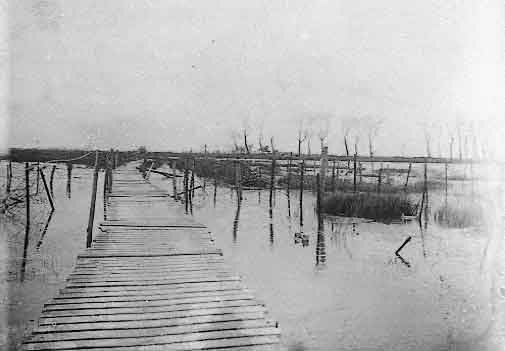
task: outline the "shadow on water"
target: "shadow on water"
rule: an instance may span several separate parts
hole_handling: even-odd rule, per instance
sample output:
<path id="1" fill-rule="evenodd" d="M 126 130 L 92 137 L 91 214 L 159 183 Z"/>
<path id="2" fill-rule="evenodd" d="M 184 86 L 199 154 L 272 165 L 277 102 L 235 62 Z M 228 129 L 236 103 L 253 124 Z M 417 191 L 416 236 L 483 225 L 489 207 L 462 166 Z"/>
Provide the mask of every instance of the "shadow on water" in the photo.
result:
<path id="1" fill-rule="evenodd" d="M 240 213 L 242 200 L 242 196 L 237 196 L 237 203 L 236 207 L 235 216 L 233 223 L 233 242 L 236 243 L 237 239 L 238 228 L 239 224 Z"/>

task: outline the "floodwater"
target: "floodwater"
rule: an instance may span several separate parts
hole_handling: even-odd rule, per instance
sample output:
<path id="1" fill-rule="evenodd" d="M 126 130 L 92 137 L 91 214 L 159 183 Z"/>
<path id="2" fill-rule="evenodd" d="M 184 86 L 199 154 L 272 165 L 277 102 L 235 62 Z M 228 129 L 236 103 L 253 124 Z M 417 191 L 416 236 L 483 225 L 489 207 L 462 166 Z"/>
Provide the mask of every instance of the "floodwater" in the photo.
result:
<path id="1" fill-rule="evenodd" d="M 240 202 L 235 191 L 218 185 L 215 200 L 213 182 L 207 181 L 205 190 L 197 190 L 193 201 L 192 214 L 198 221 L 208 226 L 225 258 L 243 277 L 245 282 L 267 306 L 271 319 L 279 322 L 284 345 L 291 350 L 503 350 L 505 346 L 505 256 L 503 250 L 503 231 L 499 231 L 491 224 L 475 228 L 459 229 L 442 228 L 430 221 L 426 227 L 420 227 L 417 221 L 406 224 L 385 224 L 350 218 L 326 218 L 319 231 L 314 210 L 316 197 L 308 190 L 303 195 L 303 229 L 300 225 L 298 190 L 292 191 L 289 202 L 285 191 L 276 191 L 272 211 L 269 206 L 269 191 L 243 191 L 243 198 Z M 150 181 L 171 192 L 172 181 L 153 174 Z M 401 251 L 401 258 L 394 253 L 409 236 L 413 237 Z"/>
<path id="2" fill-rule="evenodd" d="M 44 303 L 51 299 L 64 284 L 66 277 L 71 271 L 78 253 L 84 249 L 91 194 L 92 170 L 82 166 L 74 165 L 69 190 L 67 179 L 67 169 L 65 165 L 57 165 L 54 180 L 54 200 L 56 210 L 52 215 L 42 182 L 40 181 L 39 192 L 36 196 L 36 172 L 32 171 L 30 176 L 31 192 L 31 220 L 26 251 L 24 256 L 25 236 L 25 205 L 21 204 L 12 208 L 7 214 L 0 214 L 0 239 L 3 244 L 2 251 L 2 283 L 7 283 L 8 295 L 3 295 L 3 314 L 9 317 L 1 319 L 9 324 L 2 327 L 4 336 L 8 333 L 10 338 L 1 340 L 1 349 L 17 350 L 23 338 L 29 334 L 38 319 Z M 24 197 L 24 165 L 13 163 L 13 180 L 12 187 L 14 195 Z M 100 201 L 100 190 L 97 201 L 95 224 L 103 218 L 103 201 Z M 1 193 L 3 198 L 5 191 L 5 165 L 3 161 L 0 165 Z M 50 167 L 44 170 L 49 183 Z M 99 184 L 103 181 L 101 174 Z"/>
<path id="3" fill-rule="evenodd" d="M 310 191 L 303 192 L 303 229 L 300 224 L 299 193 L 295 190 L 291 193 L 288 212 L 288 198 L 285 191 L 276 191 L 270 212 L 268 191 L 244 191 L 242 201 L 238 199 L 235 191 L 223 186 L 213 187 L 209 180 L 204 190 L 196 190 L 191 213 L 198 221 L 208 226 L 225 258 L 243 278 L 245 283 L 268 308 L 270 318 L 280 324 L 284 346 L 291 350 L 503 350 L 505 345 L 505 257 L 503 249 L 503 228 L 490 222 L 483 226 L 467 229 L 452 229 L 442 228 L 431 222 L 421 228 L 417 222 L 390 225 L 349 218 L 326 218 L 320 228 L 314 211 L 315 197 Z M 0 233 L 10 255 L 3 255 L 3 280 L 9 282 L 9 299 L 3 303 L 7 308 L 12 350 L 16 350 L 24 335 L 28 334 L 38 317 L 44 303 L 56 294 L 70 272 L 78 254 L 84 247 L 91 188 L 92 169 L 74 166 L 72 175 L 71 198 L 68 194 L 66 166 L 58 165 L 54 185 L 56 211 L 47 225 L 50 211 L 42 187 L 32 204 L 32 220 L 25 260 L 23 260 L 25 231 L 23 206 L 7 216 L 0 214 Z M 154 184 L 172 193 L 172 181 L 152 173 L 149 180 Z M 102 175 L 100 179 L 95 223 L 99 222 L 103 213 L 101 197 Z M 22 185 L 24 172 L 23 165 L 15 165 L 15 179 Z M 409 236 L 413 237 L 396 257 L 394 253 Z M 4 179 L 5 166 L 1 164 L 0 179 Z M 197 179 L 197 185 L 203 185 L 203 180 Z"/>

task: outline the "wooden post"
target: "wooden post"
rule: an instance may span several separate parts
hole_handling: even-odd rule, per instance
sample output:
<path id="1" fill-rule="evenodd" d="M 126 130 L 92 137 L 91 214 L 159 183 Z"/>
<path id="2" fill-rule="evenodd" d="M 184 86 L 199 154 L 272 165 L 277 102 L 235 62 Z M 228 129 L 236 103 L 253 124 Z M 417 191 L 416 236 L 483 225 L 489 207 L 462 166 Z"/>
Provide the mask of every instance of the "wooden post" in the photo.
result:
<path id="1" fill-rule="evenodd" d="M 407 174 L 406 181 L 404 187 L 404 191 L 407 192 L 408 186 L 409 177 L 411 172 L 412 164 L 413 163 L 409 163 L 409 166 Z"/>
<path id="2" fill-rule="evenodd" d="M 276 161 L 274 156 L 272 156 L 271 170 L 270 189 L 269 200 L 269 204 L 270 208 L 272 207 L 273 203 L 273 195 L 275 183 L 275 171 Z"/>
<path id="3" fill-rule="evenodd" d="M 328 148 L 327 146 L 323 146 L 321 151 L 320 164 L 320 171 L 319 169 L 320 179 L 319 178 L 321 190 L 323 193 L 326 189 L 326 177 L 328 165 Z M 317 187 L 317 191 L 319 191 L 319 187 Z"/>
<path id="4" fill-rule="evenodd" d="M 108 178 L 109 176 L 107 167 L 105 164 L 104 171 L 103 191 L 103 202 L 104 216 L 104 220 L 107 220 L 107 197 L 108 189 L 107 191 L 108 182 Z"/>
<path id="5" fill-rule="evenodd" d="M 9 162 L 6 167 L 7 167 L 6 182 L 6 192 L 9 193 L 10 193 L 11 189 L 12 177 L 12 162 L 10 159 Z"/>
<path id="6" fill-rule="evenodd" d="M 56 170 L 56 165 L 53 165 L 52 170 L 51 168 L 50 180 L 49 185 L 50 183 L 50 191 L 52 195 L 54 195 L 53 186 L 55 170 Z"/>
<path id="7" fill-rule="evenodd" d="M 241 190 L 241 165 L 239 160 L 235 161 L 235 184 L 237 195 L 241 200 L 242 195 Z"/>
<path id="8" fill-rule="evenodd" d="M 191 171 L 190 187 L 189 188 L 190 200 L 191 202 L 194 197 L 194 185 L 195 181 L 194 174 L 194 168 L 192 168 Z"/>
<path id="9" fill-rule="evenodd" d="M 357 177 L 357 155 L 355 152 L 353 160 L 354 161 L 353 170 L 354 168 L 353 177 L 353 192 L 356 192 L 357 190 L 357 183 L 356 185 Z"/>
<path id="10" fill-rule="evenodd" d="M 96 199 L 97 187 L 98 175 L 99 165 L 98 161 L 99 157 L 99 153 L 97 150 L 95 153 L 95 166 L 94 170 L 92 188 L 90 208 L 89 215 L 87 231 L 86 242 L 86 247 L 88 248 L 91 246 L 92 240 L 93 225 L 94 221 L 95 209 Z"/>
<path id="11" fill-rule="evenodd" d="M 444 210 L 445 215 L 445 219 L 447 219 L 448 201 L 448 164 L 446 161 L 445 166 L 445 207 L 445 212 Z"/>
<path id="12" fill-rule="evenodd" d="M 24 275 L 26 264 L 26 259 L 29 239 L 30 227 L 30 166 L 28 162 L 25 162 L 25 198 L 26 212 L 25 233 L 23 253 L 23 257 L 21 273 L 21 280 L 24 280 Z"/>
<path id="13" fill-rule="evenodd" d="M 336 177 L 335 170 L 335 160 L 333 160 L 332 163 L 332 190 L 334 193 L 335 189 L 335 181 Z"/>
<path id="14" fill-rule="evenodd" d="M 53 201 L 48 185 L 46 181 L 45 176 L 42 169 L 40 167 L 38 170 L 42 179 L 43 183 L 46 193 L 47 197 L 51 207 L 52 211 L 56 210 L 55 209 Z"/>
<path id="15" fill-rule="evenodd" d="M 304 181 L 304 161 L 302 158 L 302 161 L 300 165 L 300 191 L 299 202 L 300 220 L 300 225 L 303 226 L 303 201 Z"/>
<path id="16" fill-rule="evenodd" d="M 176 160 L 172 160 L 171 162 L 172 174 L 173 196 L 176 201 L 178 199 L 177 190 L 176 171 Z"/>
<path id="17" fill-rule="evenodd" d="M 112 148 L 111 151 L 108 155 L 107 158 L 107 163 L 109 172 L 108 181 L 108 192 L 111 193 L 112 191 L 113 181 L 112 162 L 113 153 L 112 152 Z"/>
<path id="18" fill-rule="evenodd" d="M 214 163 L 213 173 L 214 179 L 214 187 L 213 200 L 214 208 L 216 204 L 217 190 L 217 170 L 218 164 L 216 160 Z"/>
<path id="19" fill-rule="evenodd" d="M 425 160 L 424 167 L 424 183 L 425 203 L 424 213 L 425 219 L 425 226 L 426 226 L 428 219 L 428 208 L 429 204 L 428 187 L 427 165 L 427 163 Z"/>
<path id="20" fill-rule="evenodd" d="M 40 162 L 37 162 L 36 171 L 36 190 L 35 195 L 38 195 L 39 193 L 40 174 L 39 172 L 40 168 Z"/>
<path id="21" fill-rule="evenodd" d="M 378 173 L 378 181 L 377 185 L 378 183 L 377 190 L 378 194 L 382 193 L 381 192 L 382 175 L 382 167 L 380 167 Z"/>
<path id="22" fill-rule="evenodd" d="M 288 216 L 291 217 L 291 211 L 290 196 L 290 192 L 291 174 L 291 166 L 292 158 L 292 154 L 291 152 L 291 156 L 288 162 L 287 181 L 287 196 L 288 204 L 287 202 L 288 210 Z"/>
<path id="23" fill-rule="evenodd" d="M 318 173 L 316 177 L 317 195 L 317 204 L 316 209 L 317 207 L 318 222 L 320 219 L 321 214 L 322 206 L 321 208 L 322 196 L 322 188 L 321 175 L 319 174 Z"/>
<path id="24" fill-rule="evenodd" d="M 189 203 L 188 205 L 189 200 L 188 187 L 188 176 L 187 159 L 185 159 L 184 162 L 184 192 L 185 210 L 187 214 L 189 209 Z"/>
<path id="25" fill-rule="evenodd" d="M 70 199 L 71 193 L 71 186 L 72 170 L 73 166 L 71 162 L 67 162 L 67 195 Z"/>

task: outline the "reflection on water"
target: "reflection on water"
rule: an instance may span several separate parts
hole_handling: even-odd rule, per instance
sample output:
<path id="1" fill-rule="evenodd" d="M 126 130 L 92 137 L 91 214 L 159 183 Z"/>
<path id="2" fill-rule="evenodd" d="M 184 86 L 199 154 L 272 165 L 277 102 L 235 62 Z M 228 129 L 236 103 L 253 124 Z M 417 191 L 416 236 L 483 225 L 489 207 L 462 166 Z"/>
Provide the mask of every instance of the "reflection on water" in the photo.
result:
<path id="1" fill-rule="evenodd" d="M 500 345 L 500 339 L 505 298 L 501 297 L 499 288 L 504 286 L 505 270 L 500 260 L 505 261 L 499 235 L 491 243 L 487 228 L 448 229 L 431 222 L 428 216 L 402 224 L 382 224 L 356 218 L 325 217 L 318 220 L 314 210 L 315 196 L 309 192 L 292 191 L 289 196 L 277 196 L 277 200 L 261 201 L 261 196 L 269 196 L 269 191 L 244 191 L 242 201 L 234 198 L 232 188 L 229 195 L 218 185 L 217 196 L 208 196 L 203 192 L 195 193 L 195 218 L 210 228 L 218 247 L 222 249 L 226 260 L 245 278 L 246 283 L 267 306 L 271 316 L 277 320 L 283 332 L 283 342 L 288 349 L 327 350 L 335 349 L 404 350 L 500 350 L 491 345 Z M 444 195 L 431 192 L 423 204 L 423 209 L 444 200 Z M 413 237 L 402 249 L 398 257 L 395 252 L 409 236 Z M 233 224 L 233 239 L 229 237 L 230 224 Z M 294 202 L 298 204 L 292 212 L 289 208 Z"/>

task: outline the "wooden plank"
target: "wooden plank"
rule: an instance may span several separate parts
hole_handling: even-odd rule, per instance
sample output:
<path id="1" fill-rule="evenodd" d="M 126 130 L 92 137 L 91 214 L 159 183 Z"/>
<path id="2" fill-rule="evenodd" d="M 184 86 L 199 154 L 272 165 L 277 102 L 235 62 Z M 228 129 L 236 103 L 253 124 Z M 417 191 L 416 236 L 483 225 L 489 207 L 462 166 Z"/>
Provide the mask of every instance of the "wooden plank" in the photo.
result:
<path id="1" fill-rule="evenodd" d="M 265 315 L 265 311 L 253 311 L 236 308 L 234 313 L 222 313 L 218 314 L 214 313 L 205 314 L 201 314 L 194 316 L 185 316 L 168 319 L 157 319 L 137 321 L 126 321 L 110 323 L 106 322 L 81 323 L 75 324 L 60 324 L 39 326 L 34 330 L 33 334 L 55 333 L 93 331 L 114 330 L 114 331 L 123 330 L 141 329 L 167 327 L 172 327 L 204 323 L 211 323 L 227 321 L 240 321 L 254 319 L 264 319 Z"/>
<path id="2" fill-rule="evenodd" d="M 232 330 L 267 327 L 271 327 L 270 323 L 262 318 L 256 319 L 237 320 L 227 321 L 220 321 L 180 325 L 164 326 L 160 327 L 111 330 L 83 331 L 52 333 L 38 333 L 29 339 L 29 343 L 79 340 L 92 339 L 114 339 L 133 338 L 183 334 L 225 330 Z"/>
<path id="3" fill-rule="evenodd" d="M 253 299 L 253 296 L 249 290 L 245 289 L 240 289 L 236 290 L 222 291 L 184 292 L 177 294 L 141 295 L 143 294 L 128 296 L 92 297 L 70 298 L 54 299 L 44 305 L 44 311 L 69 307 L 78 306 L 84 304 L 88 304 L 83 307 L 98 307 L 102 304 L 139 302 L 176 301 L 188 300 L 193 299 L 193 302 L 200 298 L 224 298 L 230 296 L 247 296 Z"/>
<path id="4" fill-rule="evenodd" d="M 68 324 L 109 322 L 112 323 L 126 321 L 136 321 L 178 318 L 192 316 L 215 314 L 225 314 L 229 313 L 236 314 L 241 312 L 239 311 L 252 312 L 265 312 L 266 310 L 264 306 L 260 305 L 247 305 L 231 306 L 226 306 L 210 308 L 175 310 L 177 311 L 132 313 L 91 316 L 76 316 L 72 317 L 44 318 L 43 317 L 39 319 L 39 325 L 51 325 Z"/>
<path id="5" fill-rule="evenodd" d="M 128 338 L 118 339 L 87 339 L 67 341 L 42 342 L 34 343 L 28 342 L 26 345 L 26 350 L 41 350 L 48 349 L 52 350 L 71 349 L 93 348 L 130 347 L 137 347 L 147 345 L 166 345 L 178 343 L 184 343 L 197 341 L 224 340 L 238 338 L 262 336 L 279 336 L 278 328 L 264 327 L 262 328 L 253 328 L 233 330 L 212 331 L 174 335 L 167 335 L 147 337 Z"/>
<path id="6" fill-rule="evenodd" d="M 229 298 L 217 299 L 201 302 L 181 302 L 175 301 L 171 302 L 160 302 L 131 304 L 127 307 L 110 307 L 110 305 L 105 308 L 83 308 L 56 310 L 44 310 L 41 317 L 46 319 L 55 318 L 59 319 L 66 317 L 85 317 L 90 316 L 94 317 L 108 315 L 125 315 L 151 313 L 159 313 L 181 311 L 185 311 L 197 309 L 205 309 L 223 307 L 256 306 L 264 306 L 259 302 L 250 298 L 230 297 Z"/>

